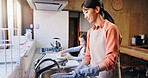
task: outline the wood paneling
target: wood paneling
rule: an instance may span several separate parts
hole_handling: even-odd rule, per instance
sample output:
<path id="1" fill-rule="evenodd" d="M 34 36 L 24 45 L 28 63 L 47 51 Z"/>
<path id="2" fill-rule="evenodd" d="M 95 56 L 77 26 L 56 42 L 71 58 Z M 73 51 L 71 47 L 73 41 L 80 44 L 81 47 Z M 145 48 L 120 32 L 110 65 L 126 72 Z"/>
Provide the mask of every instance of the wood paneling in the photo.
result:
<path id="1" fill-rule="evenodd" d="M 128 44 L 129 40 L 129 35 L 130 21 L 130 14 L 124 13 L 110 13 L 114 19 L 115 23 L 117 26 L 118 27 L 123 39 L 122 40 L 122 45 L 128 45 L 129 43 Z"/>
<path id="2" fill-rule="evenodd" d="M 130 38 L 129 36 L 130 40 L 134 35 L 144 34 L 148 34 L 148 13 L 132 13 L 130 19 Z"/>
<path id="3" fill-rule="evenodd" d="M 114 0 L 103 0 L 104 8 L 107 11 L 111 14 L 115 21 L 115 23 L 118 27 L 121 34 L 123 38 L 121 45 L 130 45 L 131 43 L 131 39 L 134 35 L 139 34 L 148 34 L 147 30 L 148 30 L 148 4 L 147 6 L 148 0 L 122 0 L 123 2 L 123 6 L 121 10 L 117 11 L 113 9 L 112 5 L 112 1 L 116 1 Z M 81 8 L 81 4 L 82 4 L 84 0 L 66 0 L 68 1 L 68 5 L 64 8 L 65 10 L 74 11 L 82 11 Z"/>
<path id="4" fill-rule="evenodd" d="M 128 45 L 127 41 L 128 43 L 128 36 L 126 35 L 129 35 L 129 16 L 131 15 L 127 14 L 126 13 L 126 12 L 130 12 L 126 9 L 125 8 L 125 1 L 123 1 L 124 3 L 123 4 L 123 8 L 121 10 L 117 11 L 115 11 L 112 7 L 112 0 L 103 0 L 104 5 L 104 9 L 110 13 L 113 18 L 115 22 L 115 23 L 119 29 L 120 32 L 123 38 L 122 41 L 122 45 Z"/>
<path id="5" fill-rule="evenodd" d="M 148 23 L 148 4 L 147 6 L 148 0 L 123 0 L 123 8 L 121 10 L 117 11 L 115 11 L 112 7 L 112 1 L 114 0 L 103 0 L 105 10 L 106 10 L 111 14 L 115 21 L 115 23 L 118 27 L 123 38 L 121 45 L 130 45 L 131 43 L 131 39 L 134 35 L 143 34 L 148 34 L 148 25 L 147 27 Z"/>
<path id="6" fill-rule="evenodd" d="M 148 13 L 148 3 L 147 5 L 148 1 L 148 0 L 130 0 L 132 1 L 131 8 L 131 13 Z M 128 0 L 126 0 L 126 1 L 127 1 Z"/>
<path id="7" fill-rule="evenodd" d="M 120 12 L 129 13 L 130 12 L 131 2 L 132 4 L 131 0 L 122 0 L 123 2 L 123 6 L 121 10 L 117 11 L 115 11 L 112 7 L 112 1 L 114 0 L 103 0 L 104 8 L 106 10 L 110 12 Z"/>
<path id="8" fill-rule="evenodd" d="M 73 11 L 82 11 L 81 6 L 84 1 L 85 0 L 68 0 L 68 4 L 64 9 L 64 10 Z"/>

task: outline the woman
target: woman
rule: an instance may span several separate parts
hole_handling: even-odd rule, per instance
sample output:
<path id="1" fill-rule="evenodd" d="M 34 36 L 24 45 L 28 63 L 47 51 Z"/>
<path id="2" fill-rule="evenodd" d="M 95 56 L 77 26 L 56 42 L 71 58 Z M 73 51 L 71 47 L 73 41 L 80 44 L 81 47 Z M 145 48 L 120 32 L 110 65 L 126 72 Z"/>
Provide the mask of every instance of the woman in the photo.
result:
<path id="1" fill-rule="evenodd" d="M 89 76 L 93 78 L 119 78 L 118 73 L 118 65 L 117 61 L 119 54 L 119 47 L 122 39 L 117 27 L 114 23 L 114 21 L 113 19 L 107 11 L 105 11 L 102 2 L 99 0 L 85 0 L 83 4 L 82 5 L 82 9 L 85 17 L 88 21 L 90 23 L 94 23 L 94 26 L 88 30 L 87 35 L 87 42 L 86 53 L 81 63 L 72 73 L 72 75 L 64 75 L 63 78 L 80 78 Z M 90 67 L 86 66 L 90 64 Z M 114 73 L 115 72 L 117 73 Z"/>
<path id="2" fill-rule="evenodd" d="M 59 52 L 61 54 L 63 54 L 67 52 L 76 52 L 80 51 L 78 55 L 78 57 L 70 56 L 66 56 L 65 58 L 69 60 L 83 61 L 82 60 L 86 52 L 86 48 L 87 40 L 86 33 L 83 33 L 79 36 L 80 46 L 75 47 L 64 50 Z"/>

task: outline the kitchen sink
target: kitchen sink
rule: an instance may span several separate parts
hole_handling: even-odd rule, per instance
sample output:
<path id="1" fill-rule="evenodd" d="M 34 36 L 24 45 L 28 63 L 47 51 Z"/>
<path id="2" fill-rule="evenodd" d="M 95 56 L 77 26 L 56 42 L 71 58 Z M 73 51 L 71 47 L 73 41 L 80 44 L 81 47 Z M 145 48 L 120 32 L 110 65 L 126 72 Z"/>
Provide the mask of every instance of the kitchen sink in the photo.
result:
<path id="1" fill-rule="evenodd" d="M 73 71 L 76 66 L 71 66 L 73 67 L 69 66 L 68 61 L 67 59 L 57 61 L 53 59 L 49 58 L 45 58 L 47 59 L 44 59 L 38 62 L 38 60 L 35 66 L 35 78 L 50 78 L 51 75 L 57 73 L 68 73 L 72 71 L 72 69 Z M 73 64 L 72 60 L 71 63 L 72 64 Z M 69 62 L 70 64 L 70 61 Z"/>
<path id="2" fill-rule="evenodd" d="M 35 72 L 35 78 L 50 78 L 51 75 L 57 73 L 63 73 L 65 74 L 71 72 L 73 70 L 75 70 L 73 69 L 79 65 L 79 62 L 78 62 L 74 60 L 60 59 L 57 58 L 57 52 L 53 52 L 51 53 L 42 53 L 35 61 L 35 68 L 34 66 Z"/>
<path id="3" fill-rule="evenodd" d="M 72 71 L 73 70 L 75 69 L 73 68 L 64 68 L 66 69 L 63 68 L 62 67 L 60 72 L 56 69 L 51 69 L 42 73 L 39 78 L 50 78 L 51 75 L 56 73 L 68 73 Z"/>

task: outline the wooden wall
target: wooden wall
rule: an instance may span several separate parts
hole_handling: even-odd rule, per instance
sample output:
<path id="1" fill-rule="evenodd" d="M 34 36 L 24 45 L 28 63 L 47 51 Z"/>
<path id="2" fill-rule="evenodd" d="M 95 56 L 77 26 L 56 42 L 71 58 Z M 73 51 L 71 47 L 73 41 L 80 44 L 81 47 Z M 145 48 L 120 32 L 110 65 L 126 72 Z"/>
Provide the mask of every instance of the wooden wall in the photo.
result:
<path id="1" fill-rule="evenodd" d="M 73 11 L 82 12 L 81 6 L 84 1 L 85 0 L 56 0 L 59 1 L 68 1 L 68 5 L 64 8 L 64 10 Z"/>
<path id="2" fill-rule="evenodd" d="M 68 0 L 68 5 L 64 8 L 70 11 L 82 11 L 81 6 L 84 1 L 85 0 Z"/>
<path id="3" fill-rule="evenodd" d="M 102 0 L 104 4 L 105 10 L 106 10 L 111 14 L 115 21 L 115 23 L 118 27 L 120 31 L 121 35 L 122 33 L 123 39 L 121 45 L 127 45 L 127 46 L 131 44 L 131 39 L 134 35 L 143 34 L 148 34 L 148 5 L 147 6 L 148 0 Z M 81 8 L 81 4 L 82 4 L 84 0 L 59 0 L 62 1 L 68 1 L 68 5 L 64 8 L 64 10 L 75 11 L 77 11 L 82 12 Z M 113 1 L 123 1 L 123 5 L 122 9 L 118 10 L 118 11 L 113 9 L 112 4 Z"/>
<path id="4" fill-rule="evenodd" d="M 115 22 L 119 29 L 121 34 L 122 34 L 123 38 L 122 45 L 130 45 L 131 43 L 131 39 L 134 35 L 143 34 L 148 34 L 148 4 L 147 6 L 148 0 L 122 0 L 123 2 L 123 6 L 121 10 L 117 11 L 114 10 L 112 6 L 112 1 L 114 0 L 103 0 L 104 5 L 105 9 L 106 10 L 111 14 L 115 21 Z"/>

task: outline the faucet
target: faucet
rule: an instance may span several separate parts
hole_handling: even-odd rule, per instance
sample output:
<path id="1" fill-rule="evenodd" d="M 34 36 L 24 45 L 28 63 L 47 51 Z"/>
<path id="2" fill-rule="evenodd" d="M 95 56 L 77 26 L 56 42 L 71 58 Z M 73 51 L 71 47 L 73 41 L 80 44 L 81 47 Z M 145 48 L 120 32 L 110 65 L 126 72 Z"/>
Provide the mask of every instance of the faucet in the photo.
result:
<path id="1" fill-rule="evenodd" d="M 46 58 L 48 59 L 45 59 L 41 61 L 39 61 L 37 65 L 35 67 L 35 78 L 39 78 L 37 77 L 41 75 L 40 74 L 47 70 L 48 70 L 57 65 L 59 73 L 60 71 L 60 67 L 58 63 L 54 60 L 50 58 Z M 44 68 L 40 70 L 39 69 L 40 65 L 44 62 L 47 61 L 53 61 L 55 63 L 51 65 Z"/>
<path id="2" fill-rule="evenodd" d="M 35 67 L 39 62 L 46 54 L 47 53 L 42 53 L 35 61 Z"/>
<path id="3" fill-rule="evenodd" d="M 51 69 L 53 67 L 57 66 L 58 68 L 59 73 L 61 70 L 59 65 L 63 66 L 67 64 L 66 63 L 69 61 L 67 59 L 57 62 L 57 61 L 50 58 L 48 58 L 43 60 L 42 60 L 38 62 L 35 66 L 35 78 L 38 78 L 38 76 L 41 76 L 39 75 L 47 70 Z M 39 68 L 42 63 L 46 61 L 53 61 L 55 63 L 53 64 L 48 66 L 40 70 Z"/>

